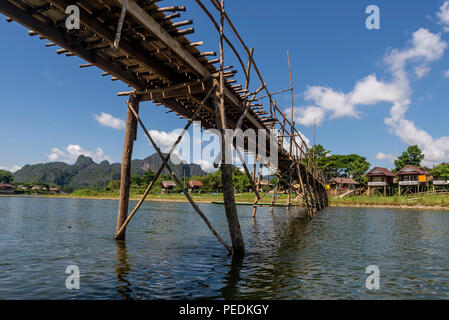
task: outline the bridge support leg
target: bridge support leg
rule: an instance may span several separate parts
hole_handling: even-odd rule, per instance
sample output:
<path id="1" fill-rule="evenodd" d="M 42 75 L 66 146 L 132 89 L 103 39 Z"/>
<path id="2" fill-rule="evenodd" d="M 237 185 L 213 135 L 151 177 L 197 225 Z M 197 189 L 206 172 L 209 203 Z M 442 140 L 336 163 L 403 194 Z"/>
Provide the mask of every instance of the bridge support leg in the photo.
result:
<path id="1" fill-rule="evenodd" d="M 257 169 L 258 175 L 256 187 L 256 191 L 259 192 L 260 188 L 261 178 L 262 171 L 261 164 Z M 257 207 L 256 203 L 262 198 L 260 197 L 258 197 L 256 192 L 254 203 L 252 215 L 252 217 L 255 217 L 256 215 Z M 255 161 L 254 168 L 254 179 L 256 179 L 256 168 L 257 164 Z"/>
<path id="2" fill-rule="evenodd" d="M 223 194 L 226 216 L 231 239 L 232 242 L 233 254 L 239 256 L 243 256 L 245 252 L 243 238 L 240 226 L 235 202 L 235 198 L 232 178 L 233 174 L 232 155 L 229 151 L 231 145 L 231 141 L 227 141 L 227 137 L 225 133 L 227 126 L 224 104 L 223 92 L 220 89 L 220 99 L 215 99 L 215 106 L 217 121 L 217 127 L 219 128 L 221 135 L 221 152 L 222 156 L 221 167 L 221 174 L 223 189 Z"/>
<path id="3" fill-rule="evenodd" d="M 133 145 L 137 135 L 137 121 L 132 112 L 128 108 L 126 123 L 126 128 L 124 145 L 123 150 L 121 168 L 120 191 L 119 207 L 118 212 L 116 233 L 118 232 L 126 221 L 128 213 L 131 168 L 131 164 L 133 149 Z M 139 108 L 139 98 L 135 95 L 131 95 L 129 102 L 138 113 Z M 118 238 L 116 236 L 116 240 L 125 240 L 125 229 Z"/>
<path id="4" fill-rule="evenodd" d="M 278 190 L 279 185 L 280 181 L 280 179 L 278 176 L 276 183 L 273 193 L 271 204 L 271 208 L 273 208 L 275 204 Z"/>

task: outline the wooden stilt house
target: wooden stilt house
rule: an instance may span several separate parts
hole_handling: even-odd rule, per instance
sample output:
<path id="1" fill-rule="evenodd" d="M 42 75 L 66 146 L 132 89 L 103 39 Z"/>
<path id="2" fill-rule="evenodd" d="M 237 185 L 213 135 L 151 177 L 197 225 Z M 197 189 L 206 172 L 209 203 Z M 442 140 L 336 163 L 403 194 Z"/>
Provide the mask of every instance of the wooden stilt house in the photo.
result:
<path id="1" fill-rule="evenodd" d="M 411 165 L 407 165 L 396 173 L 398 180 L 398 195 L 419 193 L 425 191 L 426 188 L 428 188 L 428 173 L 425 171 L 415 166 Z"/>
<path id="2" fill-rule="evenodd" d="M 360 184 L 351 178 L 337 177 L 336 177 L 329 179 L 328 184 L 330 187 L 328 190 L 329 193 L 335 195 L 335 196 L 340 195 L 352 190 L 356 190 L 359 185 Z"/>
<path id="3" fill-rule="evenodd" d="M 162 181 L 161 184 L 161 193 L 165 194 L 172 193 L 175 187 L 176 187 L 176 183 L 173 181 Z"/>
<path id="4" fill-rule="evenodd" d="M 394 180 L 395 174 L 389 170 L 385 168 L 379 167 L 374 167 L 365 174 L 369 178 L 368 185 L 368 196 L 377 192 L 385 196 L 393 194 L 394 186 Z"/>
<path id="5" fill-rule="evenodd" d="M 189 181 L 188 184 L 189 193 L 195 193 L 193 192 L 201 193 L 201 188 L 203 187 L 203 183 L 200 181 Z"/>

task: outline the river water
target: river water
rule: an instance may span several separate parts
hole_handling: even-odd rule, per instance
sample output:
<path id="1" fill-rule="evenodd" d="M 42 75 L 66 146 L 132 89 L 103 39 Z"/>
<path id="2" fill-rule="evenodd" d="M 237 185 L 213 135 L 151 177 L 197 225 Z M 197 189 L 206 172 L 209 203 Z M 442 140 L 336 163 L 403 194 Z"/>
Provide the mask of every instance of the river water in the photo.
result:
<path id="1" fill-rule="evenodd" d="M 301 212 L 295 210 L 259 208 L 256 220 L 251 217 L 252 207 L 243 206 L 238 207 L 247 253 L 243 259 L 233 260 L 187 203 L 146 202 L 128 227 L 126 243 L 113 241 L 118 202 L 105 200 L 26 198 L 0 198 L 0 299 L 416 299 L 449 299 L 449 212 L 389 209 L 328 208 L 311 221 L 304 220 Z M 199 204 L 217 230 L 230 243 L 223 205 Z M 66 289 L 66 268 L 70 265 L 78 266 L 80 273 L 80 290 Z M 365 270 L 370 265 L 376 265 L 380 272 L 380 289 L 366 290 L 365 283 L 369 275 Z"/>

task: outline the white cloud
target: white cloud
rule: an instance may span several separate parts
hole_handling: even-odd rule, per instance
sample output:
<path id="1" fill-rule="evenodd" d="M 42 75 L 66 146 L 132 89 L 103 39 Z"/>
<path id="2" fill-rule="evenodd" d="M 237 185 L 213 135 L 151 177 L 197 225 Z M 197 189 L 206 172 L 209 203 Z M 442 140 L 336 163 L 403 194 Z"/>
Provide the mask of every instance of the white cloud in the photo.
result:
<path id="1" fill-rule="evenodd" d="M 380 153 L 377 153 L 376 158 L 378 160 L 387 160 L 392 161 L 396 159 L 396 155 L 394 154 L 386 154 L 382 152 L 378 152 Z"/>
<path id="2" fill-rule="evenodd" d="M 395 49 L 389 51 L 384 60 L 391 73 L 392 77 L 390 82 L 382 81 L 372 74 L 356 82 L 353 90 L 347 93 L 338 92 L 331 88 L 311 86 L 306 90 L 305 99 L 314 102 L 314 106 L 295 109 L 297 121 L 305 125 L 314 124 L 307 115 L 307 111 L 320 115 L 320 122 L 324 119 L 326 115 L 330 114 L 330 118 L 350 117 L 359 118 L 358 106 L 365 106 L 374 105 L 381 102 L 387 102 L 392 103 L 389 116 L 384 120 L 392 132 L 407 144 L 416 144 L 422 149 L 428 163 L 448 160 L 449 144 L 449 137 L 433 138 L 430 134 L 416 126 L 413 121 L 406 119 L 406 113 L 410 106 L 412 92 L 406 65 L 415 64 L 414 71 L 419 79 L 430 71 L 429 64 L 434 61 L 441 59 L 448 45 L 441 38 L 441 34 L 433 33 L 426 29 L 422 28 L 413 33 L 412 39 L 406 48 L 401 50 Z M 378 158 L 387 159 L 388 155 L 379 152 Z M 446 13 L 449 9 L 449 0 L 443 6 Z"/>
<path id="3" fill-rule="evenodd" d="M 10 166 L 1 166 L 0 164 L 0 170 L 5 170 L 13 173 L 21 169 L 23 167 L 21 166 L 16 165 Z"/>
<path id="4" fill-rule="evenodd" d="M 426 62 L 431 62 L 440 59 L 447 47 L 447 43 L 441 40 L 441 34 L 435 34 L 424 28 L 420 28 L 419 30 L 413 33 L 413 38 L 411 42 L 411 45 L 408 49 L 402 50 L 393 49 L 385 60 L 391 65 L 393 73 L 397 76 L 405 76 L 405 63 L 411 60 L 420 59 Z"/>
<path id="5" fill-rule="evenodd" d="M 94 118 L 102 125 L 108 127 L 118 130 L 121 130 L 125 128 L 125 123 L 123 120 L 114 117 L 110 114 L 102 112 L 100 115 L 94 114 Z"/>
<path id="6" fill-rule="evenodd" d="M 311 86 L 306 90 L 305 95 L 305 100 L 310 101 L 314 101 L 315 105 L 323 110 L 323 111 L 332 113 L 331 118 L 340 118 L 345 116 L 358 117 L 357 113 L 354 109 L 354 106 L 350 104 L 348 100 L 348 96 L 342 92 L 337 92 L 330 88 L 315 86 Z"/>
<path id="7" fill-rule="evenodd" d="M 95 151 L 91 151 L 83 149 L 80 145 L 75 145 L 69 144 L 64 151 L 60 150 L 59 148 L 55 148 L 51 149 L 51 153 L 47 155 L 50 162 L 51 161 L 59 161 L 69 163 L 74 163 L 81 154 L 85 156 L 90 157 L 96 162 L 100 162 L 106 160 L 112 162 L 112 159 L 104 154 L 104 152 L 101 148 L 97 148 Z"/>
<path id="8" fill-rule="evenodd" d="M 404 143 L 412 145 L 417 144 L 423 151 L 425 155 L 425 159 L 428 164 L 443 161 L 448 159 L 447 153 L 449 150 L 449 137 L 443 137 L 436 139 L 424 130 L 417 127 L 413 121 L 406 119 L 405 115 L 411 103 L 411 90 L 409 89 L 410 93 L 406 96 L 393 102 L 393 106 L 390 110 L 390 117 L 385 119 L 385 123 L 390 126 L 393 133 L 401 139 Z M 386 62 L 390 64 L 391 71 L 396 82 L 409 87 L 409 82 L 405 68 L 407 62 L 421 61 L 426 64 L 441 58 L 444 52 L 447 47 L 447 43 L 442 40 L 440 34 L 434 34 L 425 29 L 420 29 L 413 34 L 412 47 L 401 51 L 397 50 L 393 50 L 390 55 L 386 57 Z"/>
<path id="9" fill-rule="evenodd" d="M 447 1 L 443 3 L 443 4 L 440 8 L 440 9 L 436 14 L 439 20 L 439 22 L 443 27 L 443 28 L 446 32 L 449 31 L 449 1 Z"/>
<path id="10" fill-rule="evenodd" d="M 171 160 L 173 163 L 178 164 L 180 160 L 187 163 L 193 163 L 197 164 L 201 166 L 202 170 L 209 172 L 216 170 L 213 165 L 213 159 L 209 157 L 206 159 L 201 159 L 202 154 L 194 155 L 192 160 L 191 153 L 191 142 L 189 132 L 186 132 L 181 141 L 173 152 L 172 154 L 177 157 L 172 157 Z M 163 153 L 168 153 L 182 132 L 182 129 L 177 129 L 170 132 L 161 131 L 155 130 L 149 130 L 150 134 L 156 143 Z M 201 145 L 201 140 L 193 142 Z M 218 146 L 215 142 L 215 147 Z"/>
<path id="11" fill-rule="evenodd" d="M 162 152 L 167 153 L 171 148 L 174 144 L 178 138 L 180 133 L 175 131 L 179 131 L 177 130 L 170 132 L 161 131 L 153 130 L 149 130 L 149 132 L 151 136 L 154 140 Z"/>
<path id="12" fill-rule="evenodd" d="M 449 70 L 448 70 L 444 73 L 444 77 L 449 78 Z"/>
<path id="13" fill-rule="evenodd" d="M 195 162 L 200 165 L 203 171 L 208 172 L 208 173 L 216 170 L 216 169 L 213 165 L 213 164 L 204 160 L 201 159 Z"/>
<path id="14" fill-rule="evenodd" d="M 425 76 L 430 72 L 430 68 L 426 66 L 417 66 L 419 67 L 415 67 L 415 71 L 416 75 L 418 78 L 419 79 Z"/>
<path id="15" fill-rule="evenodd" d="M 301 124 L 305 126 L 309 126 L 314 124 L 315 121 L 316 125 L 321 124 L 325 117 L 325 112 L 322 108 L 313 106 L 308 106 L 310 107 L 298 107 L 294 108 L 294 119 L 297 124 Z"/>

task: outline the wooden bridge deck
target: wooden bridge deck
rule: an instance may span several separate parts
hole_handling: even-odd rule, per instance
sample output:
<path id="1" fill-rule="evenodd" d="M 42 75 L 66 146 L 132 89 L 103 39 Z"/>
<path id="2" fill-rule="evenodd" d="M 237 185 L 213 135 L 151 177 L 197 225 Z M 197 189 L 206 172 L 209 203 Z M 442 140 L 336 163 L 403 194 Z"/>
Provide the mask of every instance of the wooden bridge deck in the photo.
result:
<path id="1" fill-rule="evenodd" d="M 159 6 L 155 0 L 80 0 L 76 1 L 64 0 L 1 0 L 0 5 L 0 12 L 6 16 L 9 22 L 17 22 L 30 29 L 29 34 L 50 41 L 44 44 L 48 47 L 58 46 L 57 54 L 69 56 L 77 55 L 88 63 L 79 67 L 95 66 L 104 71 L 103 76 L 111 76 L 113 80 L 121 80 L 133 89 L 125 95 L 138 94 L 139 101 L 152 101 L 168 108 L 170 112 L 175 112 L 179 117 L 191 120 L 200 105 L 204 106 L 195 119 L 201 121 L 202 127 L 208 129 L 217 128 L 217 113 L 214 103 L 215 95 L 207 96 L 212 86 L 216 87 L 221 75 L 225 79 L 223 84 L 224 108 L 228 128 L 255 129 L 270 129 L 282 126 L 282 133 L 294 136 L 295 154 L 283 147 L 283 137 L 279 142 L 278 168 L 281 173 L 289 171 L 294 180 L 303 179 L 312 192 L 319 195 L 310 197 L 309 206 L 315 206 L 318 210 L 328 205 L 322 177 L 317 170 L 303 161 L 308 158 L 307 147 L 294 126 L 279 109 L 264 83 L 255 92 L 249 92 L 248 83 L 239 86 L 234 78 L 236 71 L 230 67 L 221 69 L 217 64 L 221 62 L 214 52 L 203 52 L 198 49 L 203 42 L 191 42 L 186 36 L 194 32 L 191 20 L 175 21 L 186 8 L 182 6 L 166 7 Z M 80 10 L 80 28 L 68 30 L 66 26 L 67 16 L 66 9 L 75 3 Z M 115 39 L 124 1 L 128 3 L 118 48 L 113 46 Z M 264 90 L 270 99 L 270 112 L 265 111 L 257 95 Z M 249 64 L 257 68 L 252 57 L 248 56 Z M 215 7 L 219 6 L 218 0 L 210 0 Z M 204 12 L 214 19 L 203 5 Z M 237 55 L 243 69 L 242 59 Z M 201 6 L 201 1 L 195 0 Z M 256 70 L 261 80 L 260 73 Z"/>

